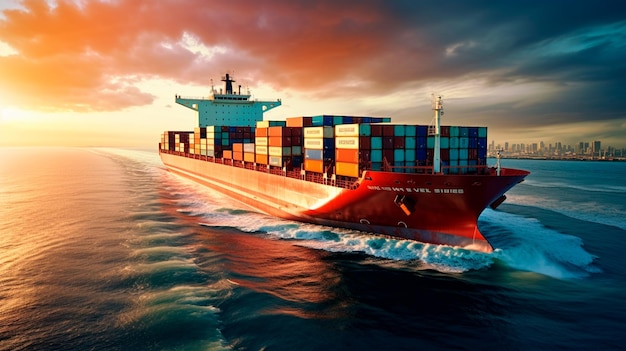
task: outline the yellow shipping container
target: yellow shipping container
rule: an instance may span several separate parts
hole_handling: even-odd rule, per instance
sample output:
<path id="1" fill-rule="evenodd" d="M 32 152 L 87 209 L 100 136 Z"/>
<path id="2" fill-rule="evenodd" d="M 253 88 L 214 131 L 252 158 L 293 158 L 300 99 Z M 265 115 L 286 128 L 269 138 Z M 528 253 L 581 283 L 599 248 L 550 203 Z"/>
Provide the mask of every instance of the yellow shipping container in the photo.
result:
<path id="1" fill-rule="evenodd" d="M 244 161 L 247 162 L 255 162 L 255 154 L 253 153 L 245 152 L 244 155 Z"/>
<path id="2" fill-rule="evenodd" d="M 335 173 L 338 175 L 353 177 L 358 177 L 359 175 L 359 165 L 360 164 L 356 163 L 336 162 L 336 166 Z"/>
<path id="3" fill-rule="evenodd" d="M 268 155 L 268 147 L 266 146 L 262 146 L 256 145 L 255 148 L 255 153 L 261 155 Z"/>
<path id="4" fill-rule="evenodd" d="M 255 144 L 258 146 L 267 146 L 268 144 L 268 137 L 255 137 Z"/>

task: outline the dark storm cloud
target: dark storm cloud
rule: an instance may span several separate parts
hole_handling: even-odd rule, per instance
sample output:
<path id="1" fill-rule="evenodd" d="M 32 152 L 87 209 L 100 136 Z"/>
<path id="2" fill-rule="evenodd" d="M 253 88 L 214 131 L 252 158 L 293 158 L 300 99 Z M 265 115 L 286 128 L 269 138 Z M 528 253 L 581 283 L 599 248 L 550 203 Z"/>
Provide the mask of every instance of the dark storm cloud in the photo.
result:
<path id="1" fill-rule="evenodd" d="M 516 100 L 484 102 L 480 109 L 468 103 L 466 113 L 488 118 L 491 114 L 498 125 L 515 124 L 521 127 L 625 118 L 626 38 L 626 6 L 620 1 L 390 1 L 376 0 L 354 1 L 200 1 L 118 1 L 109 2 L 85 1 L 78 6 L 67 0 L 50 9 L 43 1 L 24 1 L 22 9 L 6 11 L 0 19 L 0 39 L 13 47 L 20 55 L 0 57 L 0 90 L 25 107 L 55 105 L 59 109 L 78 109 L 115 110 L 151 102 L 151 96 L 133 88 L 132 81 L 148 77 L 158 77 L 186 83 L 209 84 L 210 75 L 234 68 L 254 84 L 262 81 L 280 90 L 290 89 L 320 98 L 342 92 L 347 99 L 385 94 L 407 88 L 426 88 L 439 82 L 453 82 L 460 85 L 472 80 L 481 80 L 493 88 L 540 84 L 551 92 L 538 91 L 531 100 L 521 96 Z M 224 48 L 212 57 L 203 57 L 180 43 L 184 35 L 189 35 L 207 47 Z M 398 112 L 401 107 L 390 106 L 386 113 Z M 92 98 L 94 91 L 101 91 L 98 101 Z"/>

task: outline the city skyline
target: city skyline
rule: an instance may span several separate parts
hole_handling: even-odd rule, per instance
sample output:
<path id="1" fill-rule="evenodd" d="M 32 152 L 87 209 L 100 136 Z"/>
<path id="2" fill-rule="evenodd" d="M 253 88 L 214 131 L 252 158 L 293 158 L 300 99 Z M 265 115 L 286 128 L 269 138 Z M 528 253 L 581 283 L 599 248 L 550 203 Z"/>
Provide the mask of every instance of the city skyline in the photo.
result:
<path id="1" fill-rule="evenodd" d="M 528 155 L 566 157 L 587 156 L 599 158 L 622 158 L 626 157 L 626 148 L 621 148 L 610 145 L 603 145 L 602 140 L 595 140 L 591 142 L 583 141 L 573 144 L 565 143 L 558 141 L 551 143 L 547 143 L 543 141 L 522 143 L 510 143 L 506 141 L 499 143 L 492 139 L 488 146 L 488 150 L 492 155 L 500 150 L 504 152 L 506 156 L 523 156 Z"/>
<path id="2" fill-rule="evenodd" d="M 488 126 L 490 139 L 514 141 L 524 139 L 597 139 L 616 147 L 626 147 L 626 85 L 626 23 L 622 1 L 604 1 L 601 7 L 591 1 L 538 3 L 513 1 L 433 2 L 365 0 L 299 2 L 243 0 L 237 3 L 207 0 L 156 1 L 146 0 L 61 0 L 31 1 L 7 0 L 0 4 L 0 145 L 50 145 L 155 147 L 162 130 L 191 130 L 198 123 L 193 112 L 175 104 L 174 95 L 205 97 L 226 72 L 230 72 L 246 92 L 261 100 L 281 98 L 284 105 L 265 114 L 266 120 L 323 114 L 392 117 L 394 123 L 427 124 L 432 120 L 431 94 L 445 96 L 445 125 Z"/>

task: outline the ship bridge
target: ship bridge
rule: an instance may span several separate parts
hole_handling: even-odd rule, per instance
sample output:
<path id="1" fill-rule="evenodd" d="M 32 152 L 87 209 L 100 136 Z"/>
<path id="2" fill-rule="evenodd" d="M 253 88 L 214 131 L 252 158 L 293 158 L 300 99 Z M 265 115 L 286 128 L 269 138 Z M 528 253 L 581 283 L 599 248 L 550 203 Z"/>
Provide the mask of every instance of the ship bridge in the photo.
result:
<path id="1" fill-rule="evenodd" d="M 198 112 L 198 127 L 204 127 L 213 125 L 218 126 L 255 126 L 257 121 L 263 121 L 263 113 L 281 105 L 281 100 L 267 101 L 250 100 L 251 95 L 247 94 L 241 94 L 241 84 L 237 92 L 233 91 L 233 83 L 236 81 L 227 73 L 222 79 L 225 83 L 225 89 L 218 92 L 213 89 L 210 96 L 206 98 L 197 98 L 183 97 L 176 95 L 175 102 Z"/>

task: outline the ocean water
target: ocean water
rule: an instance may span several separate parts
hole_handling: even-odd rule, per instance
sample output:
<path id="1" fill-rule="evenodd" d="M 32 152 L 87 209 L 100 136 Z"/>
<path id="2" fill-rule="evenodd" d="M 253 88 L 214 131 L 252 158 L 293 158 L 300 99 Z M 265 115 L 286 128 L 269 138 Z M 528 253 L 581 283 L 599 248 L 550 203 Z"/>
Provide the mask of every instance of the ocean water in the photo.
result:
<path id="1" fill-rule="evenodd" d="M 229 198 L 166 171 L 154 151 L 107 149 L 39 148 L 0 148 L 0 350 L 459 350 L 617 350 L 626 348 L 626 163 L 559 161 L 502 160 L 505 166 L 531 170 L 531 176 L 508 193 L 508 200 L 496 210 L 485 210 L 478 223 L 498 249 L 491 255 L 372 236 L 361 233 L 279 220 L 249 211 Z"/>

